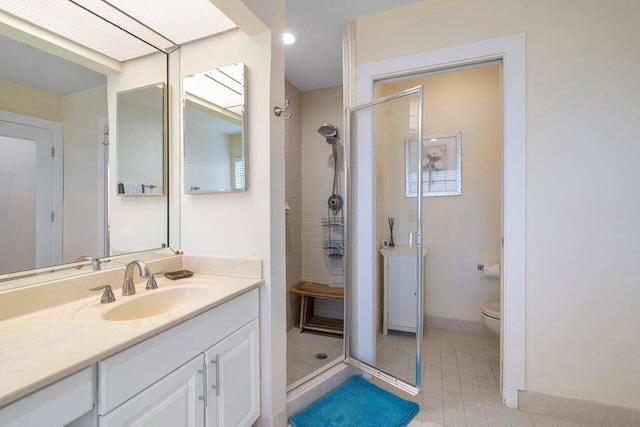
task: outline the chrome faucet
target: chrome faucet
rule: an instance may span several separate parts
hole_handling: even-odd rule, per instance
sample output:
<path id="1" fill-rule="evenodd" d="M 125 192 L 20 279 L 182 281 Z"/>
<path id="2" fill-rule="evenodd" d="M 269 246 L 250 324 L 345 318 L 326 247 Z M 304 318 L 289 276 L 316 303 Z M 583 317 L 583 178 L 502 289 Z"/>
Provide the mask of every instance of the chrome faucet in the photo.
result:
<path id="1" fill-rule="evenodd" d="M 101 270 L 101 262 L 99 259 L 90 257 L 91 256 L 80 256 L 73 262 L 76 263 L 87 261 L 91 261 L 92 263 L 93 271 Z M 82 265 L 77 265 L 73 268 L 78 269 L 82 269 L 84 265 L 80 264 Z"/>
<path id="2" fill-rule="evenodd" d="M 135 267 L 138 266 L 140 273 L 141 278 L 148 278 L 146 289 L 153 289 L 157 288 L 157 284 L 155 280 L 154 274 L 151 273 L 149 269 L 145 263 L 139 260 L 134 260 L 127 264 L 126 268 L 125 273 L 124 281 L 122 289 L 122 296 L 134 295 L 136 293 L 135 286 L 133 280 L 133 275 Z"/>

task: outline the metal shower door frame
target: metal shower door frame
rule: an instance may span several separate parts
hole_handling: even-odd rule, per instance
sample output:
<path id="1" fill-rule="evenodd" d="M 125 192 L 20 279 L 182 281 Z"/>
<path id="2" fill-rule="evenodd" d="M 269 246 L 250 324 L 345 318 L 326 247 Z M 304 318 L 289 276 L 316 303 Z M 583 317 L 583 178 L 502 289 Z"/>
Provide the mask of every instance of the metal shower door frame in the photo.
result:
<path id="1" fill-rule="evenodd" d="M 417 197 L 417 227 L 418 231 L 414 237 L 416 245 L 417 267 L 417 288 L 416 357 L 416 384 L 412 385 L 352 356 L 350 350 L 351 326 L 351 313 L 350 304 L 352 296 L 350 262 L 351 257 L 350 220 L 351 202 L 351 113 L 414 94 L 418 94 L 418 141 L 422 141 L 423 133 L 423 86 L 421 85 L 391 95 L 345 109 L 345 142 L 344 155 L 345 203 L 343 207 L 344 221 L 343 231 L 345 244 L 344 259 L 344 281 L 345 287 L 344 314 L 345 320 L 343 341 L 345 362 L 404 391 L 414 395 L 419 394 L 421 387 L 421 371 L 423 324 L 423 285 L 422 228 L 422 217 L 423 197 Z M 422 170 L 423 145 L 418 143 L 417 171 Z M 423 195 L 423 184 L 420 172 L 417 181 L 417 195 Z M 373 117 L 371 122 L 372 128 L 374 122 Z"/>

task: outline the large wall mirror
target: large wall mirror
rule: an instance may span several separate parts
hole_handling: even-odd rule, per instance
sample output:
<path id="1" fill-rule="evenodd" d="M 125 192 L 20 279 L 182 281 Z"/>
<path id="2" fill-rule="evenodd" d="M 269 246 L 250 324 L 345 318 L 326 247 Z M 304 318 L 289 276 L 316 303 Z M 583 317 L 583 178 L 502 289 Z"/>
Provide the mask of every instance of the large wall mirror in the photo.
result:
<path id="1" fill-rule="evenodd" d="M 245 106 L 246 102 L 245 73 L 245 64 L 240 62 L 183 78 L 184 97 L 183 122 L 184 130 L 184 193 L 191 194 L 242 191 L 247 190 L 247 146 Z"/>
<path id="2" fill-rule="evenodd" d="M 7 280 L 24 275 L 50 271 L 52 266 L 72 263 L 80 257 L 98 258 L 168 246 L 168 204 L 166 171 L 166 111 L 167 53 L 155 50 L 135 59 L 108 59 L 119 65 L 120 70 L 100 73 L 45 51 L 42 43 L 26 44 L 24 38 L 0 36 L 0 179 L 0 290 L 8 287 Z M 144 192 L 158 197 L 118 197 L 118 181 L 156 186 Z M 116 161 L 124 168 L 125 162 L 117 157 L 119 153 L 126 153 L 127 169 L 141 174 L 116 176 Z M 68 268 L 79 274 L 92 271 L 91 261 L 85 261 L 82 269 Z M 131 103 L 120 112 L 118 92 Z M 153 169 L 144 167 L 146 162 L 154 164 Z M 7 29 L 1 21 L 0 28 Z M 118 146 L 121 138 L 124 146 Z"/>

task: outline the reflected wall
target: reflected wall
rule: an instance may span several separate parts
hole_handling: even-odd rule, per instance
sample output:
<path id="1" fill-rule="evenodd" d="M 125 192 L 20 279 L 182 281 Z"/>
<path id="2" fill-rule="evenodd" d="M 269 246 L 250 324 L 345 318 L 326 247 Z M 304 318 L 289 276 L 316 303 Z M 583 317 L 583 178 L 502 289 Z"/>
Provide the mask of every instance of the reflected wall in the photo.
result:
<path id="1" fill-rule="evenodd" d="M 168 245 L 168 197 L 165 193 L 156 197 L 117 197 L 119 180 L 116 173 L 110 173 L 109 188 L 112 195 L 110 212 L 111 234 L 111 252 L 115 255 L 121 253 L 161 247 Z M 117 170 L 118 148 L 117 97 L 119 92 L 127 91 L 166 81 L 167 62 L 167 55 L 163 53 L 158 53 L 125 62 L 121 73 L 108 75 L 109 118 L 110 130 L 109 159 L 111 172 Z M 138 156 L 133 156 L 133 160 L 138 161 L 142 169 L 147 158 L 143 153 Z"/>

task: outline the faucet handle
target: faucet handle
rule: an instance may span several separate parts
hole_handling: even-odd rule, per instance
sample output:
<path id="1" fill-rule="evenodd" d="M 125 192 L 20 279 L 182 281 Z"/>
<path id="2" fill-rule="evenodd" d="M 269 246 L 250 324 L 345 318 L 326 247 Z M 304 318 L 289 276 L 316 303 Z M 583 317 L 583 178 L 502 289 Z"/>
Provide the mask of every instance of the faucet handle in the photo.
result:
<path id="1" fill-rule="evenodd" d="M 112 290 L 110 285 L 105 285 L 97 287 L 88 289 L 92 291 L 97 291 L 103 289 L 105 289 L 100 301 L 103 304 L 110 303 L 115 301 L 115 296 Z"/>
<path id="2" fill-rule="evenodd" d="M 152 273 L 151 273 L 147 282 L 145 289 L 148 290 L 157 289 L 158 287 L 157 283 L 155 279 L 155 275 Z"/>

